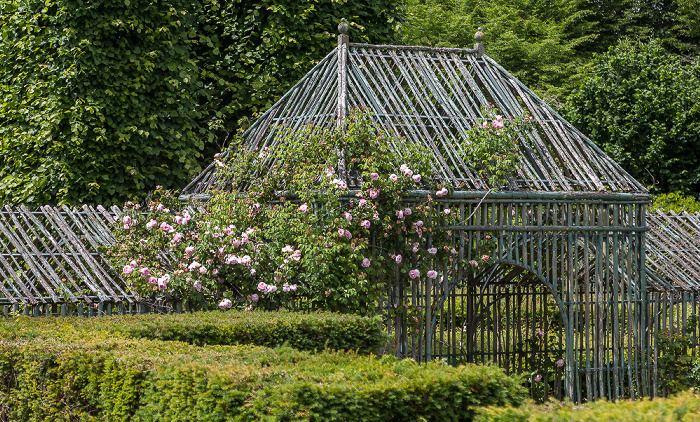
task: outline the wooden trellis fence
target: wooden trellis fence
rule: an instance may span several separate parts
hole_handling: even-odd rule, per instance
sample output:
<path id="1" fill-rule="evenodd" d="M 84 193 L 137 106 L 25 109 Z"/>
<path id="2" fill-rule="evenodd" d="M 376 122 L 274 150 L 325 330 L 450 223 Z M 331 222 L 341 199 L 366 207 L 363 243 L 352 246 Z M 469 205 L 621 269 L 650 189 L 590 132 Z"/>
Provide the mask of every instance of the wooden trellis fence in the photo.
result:
<path id="1" fill-rule="evenodd" d="M 647 326 L 650 340 L 654 347 L 651 352 L 654 391 L 661 390 L 664 383 L 659 377 L 655 367 L 659 357 L 659 336 L 664 330 L 681 331 L 685 329 L 691 316 L 700 317 L 700 214 L 678 213 L 672 212 L 666 213 L 658 212 L 648 215 L 648 224 L 651 228 L 646 237 L 646 259 L 648 286 L 647 313 Z M 694 335 L 695 339 L 700 338 L 700 327 L 696 327 Z"/>
<path id="2" fill-rule="evenodd" d="M 85 206 L 77 208 L 43 206 L 31 211 L 27 206 L 14 207 L 4 206 L 0 211 L 0 314 L 20 313 L 26 315 L 82 315 L 87 316 L 152 312 L 169 312 L 178 306 L 158 299 L 143 299 L 135 292 L 131 291 L 100 250 L 100 246 L 113 244 L 115 240 L 110 226 L 122 212 L 117 206 L 109 208 Z"/>

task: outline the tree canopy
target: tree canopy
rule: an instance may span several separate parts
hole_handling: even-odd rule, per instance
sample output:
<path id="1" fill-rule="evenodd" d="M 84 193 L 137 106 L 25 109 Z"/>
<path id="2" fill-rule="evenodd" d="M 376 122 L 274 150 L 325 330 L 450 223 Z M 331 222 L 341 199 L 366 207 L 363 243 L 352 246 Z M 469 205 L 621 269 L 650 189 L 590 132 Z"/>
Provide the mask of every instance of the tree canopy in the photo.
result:
<path id="1" fill-rule="evenodd" d="M 669 53 L 657 42 L 645 44 L 630 41 L 622 43 L 599 58 L 591 75 L 577 91 L 570 97 L 566 108 L 570 122 L 585 132 L 633 176 L 656 192 L 677 192 L 696 195 L 700 194 L 700 150 L 697 145 L 700 138 L 700 65 L 683 64 L 678 56 Z"/>
<path id="2" fill-rule="evenodd" d="M 116 203 L 141 198 L 158 185 L 168 188 L 182 188 L 239 127 L 239 121 L 267 108 L 334 46 L 336 35 L 334 29 L 342 16 L 349 19 L 355 41 L 393 42 L 394 26 L 402 19 L 397 0 L 379 0 L 350 4 L 330 0 L 221 2 L 217 0 L 127 0 L 122 2 L 70 0 L 48 3 L 42 0 L 15 0 L 0 2 L 0 202 L 34 204 Z"/>

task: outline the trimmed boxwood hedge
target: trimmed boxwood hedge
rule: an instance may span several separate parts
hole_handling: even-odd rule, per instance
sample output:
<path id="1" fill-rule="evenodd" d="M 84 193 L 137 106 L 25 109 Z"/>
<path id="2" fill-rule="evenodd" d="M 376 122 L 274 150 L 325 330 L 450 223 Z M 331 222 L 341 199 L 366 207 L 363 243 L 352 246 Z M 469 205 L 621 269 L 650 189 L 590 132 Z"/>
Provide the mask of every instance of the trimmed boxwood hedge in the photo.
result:
<path id="1" fill-rule="evenodd" d="M 129 337 L 169 341 L 181 341 L 196 345 L 228 345 L 247 344 L 274 347 L 286 344 L 295 349 L 313 351 L 327 348 L 335 350 L 355 350 L 362 354 L 376 353 L 385 340 L 378 319 L 321 312 L 305 314 L 284 311 L 274 312 L 220 312 L 216 311 L 184 314 L 119 316 L 100 318 L 57 317 L 53 318 L 16 318 L 0 323 L 0 338 L 29 338 L 62 335 L 67 332 L 78 331 L 106 331 Z"/>
<path id="2" fill-rule="evenodd" d="M 585 422 L 603 421 L 618 422 L 667 422 L 676 421 L 681 422 L 700 421 L 700 395 L 692 390 L 669 398 L 643 399 L 634 401 L 626 400 L 613 403 L 605 401 L 600 401 L 584 405 L 562 404 L 551 403 L 546 405 L 531 403 L 525 406 L 517 407 L 488 407 L 477 410 L 476 422 Z"/>
<path id="3" fill-rule="evenodd" d="M 19 421 L 227 421 L 398 421 L 415 420 L 438 421 L 470 421 L 479 405 L 517 405 L 525 401 L 526 395 L 517 378 L 507 376 L 497 367 L 471 365 L 452 367 L 440 363 L 418 364 L 414 361 L 360 354 L 354 351 L 300 351 L 287 346 L 272 348 L 250 345 L 211 345 L 199 346 L 181 341 L 161 341 L 162 332 L 168 332 L 168 321 L 185 328 L 188 321 L 206 332 L 218 333 L 226 324 L 215 324 L 212 316 L 144 316 L 124 318 L 72 319 L 68 318 L 0 319 L 0 420 Z M 302 316 L 275 314 L 250 317 L 250 327 L 266 322 L 274 326 L 276 317 L 288 321 L 301 321 L 308 317 L 307 325 L 317 327 L 342 325 L 342 317 L 328 316 L 329 322 L 321 322 L 323 315 Z M 219 334 L 209 334 L 212 339 L 231 338 Z M 231 325 L 242 324 L 241 320 L 231 317 Z M 290 327 L 305 325 L 290 322 Z"/>

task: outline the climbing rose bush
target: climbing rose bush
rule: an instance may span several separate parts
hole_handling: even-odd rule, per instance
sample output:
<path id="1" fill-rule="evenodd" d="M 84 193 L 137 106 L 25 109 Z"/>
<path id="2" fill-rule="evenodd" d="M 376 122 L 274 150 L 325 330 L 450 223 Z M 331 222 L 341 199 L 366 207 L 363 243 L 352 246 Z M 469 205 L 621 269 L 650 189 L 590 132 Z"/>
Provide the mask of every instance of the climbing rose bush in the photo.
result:
<path id="1" fill-rule="evenodd" d="M 345 312 L 368 313 L 381 303 L 388 309 L 410 309 L 413 305 L 387 300 L 387 282 L 397 276 L 407 285 L 427 280 L 443 283 L 459 267 L 464 275 L 477 271 L 477 266 L 469 263 L 463 248 L 468 247 L 473 256 L 482 257 L 478 265 L 489 265 L 494 242 L 483 239 L 472 245 L 461 244 L 449 228 L 463 223 L 459 208 L 440 199 L 449 195 L 450 187 L 441 185 L 433 172 L 429 150 L 389 136 L 372 122 L 371 115 L 356 109 L 350 113 L 343 128 L 335 129 L 308 126 L 296 131 L 284 130 L 284 147 L 248 149 L 239 141 L 217 160 L 221 176 L 231 182 L 224 191 L 214 192 L 210 201 L 196 208 L 175 210 L 174 196 L 158 191 L 147 207 L 128 206 L 115 224 L 117 241 L 107 252 L 131 287 L 146 297 L 156 295 L 215 303 L 222 309 L 233 307 L 249 309 L 291 307 L 310 310 L 322 309 Z"/>

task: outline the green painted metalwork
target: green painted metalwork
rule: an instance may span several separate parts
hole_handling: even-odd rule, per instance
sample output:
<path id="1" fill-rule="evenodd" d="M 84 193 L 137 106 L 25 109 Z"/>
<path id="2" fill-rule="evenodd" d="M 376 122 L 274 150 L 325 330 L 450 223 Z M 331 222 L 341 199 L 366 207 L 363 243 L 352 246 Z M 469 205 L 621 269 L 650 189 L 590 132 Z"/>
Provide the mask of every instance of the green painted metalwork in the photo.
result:
<path id="1" fill-rule="evenodd" d="M 423 144 L 433 152 L 432 166 L 443 185 L 451 185 L 455 193 L 439 202 L 459 211 L 462 220 L 458 226 L 442 228 L 454 232 L 457 256 L 478 262 L 480 257 L 472 256 L 473 244 L 489 236 L 497 242 L 496 263 L 472 277 L 449 262 L 434 262 L 443 280 L 408 283 L 397 273 L 389 282 L 385 300 L 378 307 L 380 314 L 407 303 L 424 309 L 423 319 L 410 324 L 408 312 L 400 313 L 386 327 L 394 339 L 385 351 L 422 361 L 446 358 L 447 362 L 496 362 L 508 372 L 531 374 L 532 395 L 552 395 L 577 401 L 657 395 L 655 363 L 658 352 L 655 339 L 660 327 L 670 325 L 670 311 L 695 305 L 696 284 L 679 278 L 677 271 L 687 274 L 663 249 L 665 228 L 659 233 L 660 216 L 648 224 L 645 210 L 650 198 L 646 189 L 538 97 L 484 53 L 484 34 L 478 31 L 474 50 L 354 44 L 342 33 L 337 47 L 244 133 L 247 148 L 285 148 L 278 128 L 282 125 L 293 129 L 310 123 L 331 128 L 344 115 L 346 106 L 370 109 L 379 124 L 402 141 L 393 147 L 400 153 L 403 142 Z M 520 164 L 502 192 L 490 192 L 479 172 L 466 162 L 457 142 L 474 126 L 491 117 L 481 114 L 485 107 L 495 107 L 507 120 L 526 112 L 534 118 L 534 128 L 520 135 Z M 227 187 L 213 163 L 184 189 L 184 198 L 206 198 L 208 191 Z M 432 193 L 419 191 L 407 193 L 407 205 Z M 684 285 L 689 293 L 678 300 L 677 288 Z M 351 188 L 358 183 L 350 177 L 345 180 Z M 646 252 L 647 236 L 653 244 Z M 688 232 L 678 233 L 679 243 Z M 269 158 L 268 168 L 277 164 Z M 686 278 L 697 280 L 696 272 Z M 690 253 L 697 262 L 697 250 Z"/>
<path id="2" fill-rule="evenodd" d="M 697 315 L 700 266 L 700 216 L 645 213 L 650 199 L 647 190 L 539 98 L 484 53 L 482 33 L 473 49 L 460 49 L 352 44 L 342 32 L 337 46 L 244 133 L 247 148 L 284 148 L 279 127 L 297 128 L 310 123 L 333 128 L 351 106 L 371 109 L 378 123 L 402 140 L 394 146 L 399 153 L 404 143 L 419 143 L 433 150 L 432 164 L 442 183 L 452 185 L 454 194 L 437 202 L 459 213 L 461 224 L 441 229 L 453 231 L 455 255 L 480 265 L 480 256 L 473 256 L 474 244 L 489 237 L 496 242 L 495 263 L 470 276 L 452 261 L 433 262 L 439 277 L 410 283 L 398 272 L 388 276 L 386 294 L 376 311 L 384 316 L 403 303 L 422 308 L 420 319 L 402 310 L 384 322 L 393 339 L 383 351 L 422 362 L 441 359 L 451 362 L 496 362 L 508 372 L 529 374 L 533 396 L 551 395 L 576 401 L 652 396 L 660 392 L 656 367 L 659 332 L 682 326 L 690 315 Z M 63 314 L 89 315 L 179 310 L 176 304 L 147 303 L 125 289 L 123 282 L 96 249 L 113 241 L 108 225 L 121 210 L 85 207 L 79 210 L 44 207 L 35 211 L 6 207 L 0 214 L 0 312 L 22 311 L 28 315 Z M 521 163 L 501 192 L 490 192 L 479 172 L 464 160 L 456 140 L 489 116 L 482 115 L 483 106 L 496 106 L 507 120 L 527 111 L 534 119 L 534 128 L 520 136 Z M 185 188 L 183 198 L 206 198 L 210 189 L 227 188 L 214 162 Z M 426 191 L 407 192 L 407 206 L 432 194 Z M 357 180 L 347 174 L 348 186 L 357 186 Z M 268 167 L 278 164 L 266 157 Z M 381 248 L 381 238 L 372 243 Z"/>

